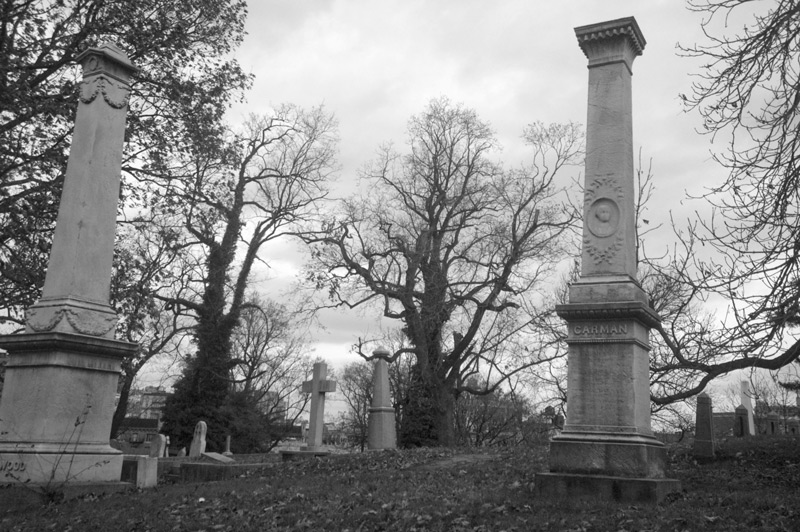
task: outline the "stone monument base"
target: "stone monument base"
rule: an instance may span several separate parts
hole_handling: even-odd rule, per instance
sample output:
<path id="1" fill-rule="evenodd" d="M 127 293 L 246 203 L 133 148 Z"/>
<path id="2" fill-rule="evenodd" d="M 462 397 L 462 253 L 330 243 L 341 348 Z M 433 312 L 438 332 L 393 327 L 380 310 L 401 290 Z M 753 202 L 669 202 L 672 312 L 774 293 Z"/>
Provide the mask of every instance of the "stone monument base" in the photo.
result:
<path id="1" fill-rule="evenodd" d="M 665 476 L 667 458 L 664 445 L 652 436 L 615 434 L 607 433 L 588 434 L 582 433 L 575 434 L 565 432 L 551 439 L 549 464 L 551 472 L 574 474 L 587 474 L 642 478 L 661 478 Z"/>
<path id="2" fill-rule="evenodd" d="M 665 478 L 667 459 L 665 446 L 652 436 L 639 434 L 591 433 L 569 433 L 565 432 L 551 440 L 549 463 L 551 472 L 537 474 L 535 480 L 535 491 L 538 496 L 549 498 L 581 498 L 632 503 L 659 502 L 668 494 L 680 490 L 680 481 Z"/>
<path id="3" fill-rule="evenodd" d="M 137 345 L 111 339 L 60 332 L 0 336 L 0 346 L 10 353 L 0 408 L 0 484 L 28 482 L 33 484 L 75 482 L 120 482 L 123 452 L 109 446 L 109 434 L 114 408 L 114 396 L 118 385 L 120 361 L 136 352 Z"/>
<path id="4" fill-rule="evenodd" d="M 553 473 L 537 473 L 534 484 L 536 497 L 555 499 L 590 499 L 594 501 L 610 501 L 628 503 L 656 503 L 662 501 L 671 493 L 681 491 L 680 482 L 674 479 L 658 478 L 638 478 L 583 474 Z"/>
<path id="5" fill-rule="evenodd" d="M 70 483 L 119 483 L 121 478 L 123 457 L 122 452 L 109 447 L 105 450 L 98 449 L 94 452 L 84 448 L 77 452 L 72 449 L 45 444 L 32 444 L 26 445 L 18 442 L 13 444 L 0 444 L 0 486 L 9 486 L 25 483 L 29 486 L 43 486 Z"/>
<path id="6" fill-rule="evenodd" d="M 391 407 L 371 407 L 369 410 L 368 435 L 368 449 L 373 450 L 393 449 L 397 448 L 396 437 L 395 409 Z"/>

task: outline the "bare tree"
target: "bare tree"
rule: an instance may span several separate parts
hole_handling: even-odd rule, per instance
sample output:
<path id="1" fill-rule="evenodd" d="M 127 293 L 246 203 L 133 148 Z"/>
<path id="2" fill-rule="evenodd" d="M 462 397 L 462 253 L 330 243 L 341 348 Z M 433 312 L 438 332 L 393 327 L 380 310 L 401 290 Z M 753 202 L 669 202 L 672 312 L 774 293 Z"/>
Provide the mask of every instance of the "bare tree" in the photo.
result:
<path id="1" fill-rule="evenodd" d="M 370 303 L 380 307 L 385 317 L 400 322 L 411 346 L 394 352 L 394 359 L 407 352 L 415 356 L 415 392 L 410 395 L 425 402 L 421 407 L 430 417 L 430 441 L 443 445 L 454 444 L 454 404 L 461 392 L 488 393 L 521 368 L 539 362 L 538 354 L 519 350 L 509 341 L 531 321 L 523 310 L 523 300 L 529 300 L 531 309 L 545 278 L 562 258 L 563 238 L 576 217 L 559 200 L 554 178 L 567 165 L 578 162 L 583 139 L 578 127 L 534 124 L 525 129 L 525 137 L 532 149 L 532 163 L 518 170 L 505 170 L 490 158 L 498 146 L 490 128 L 472 111 L 442 98 L 431 102 L 425 111 L 408 122 L 409 150 L 404 156 L 387 147 L 380 149 L 378 159 L 364 170 L 362 189 L 369 193 L 343 201 L 338 215 L 329 219 L 320 233 L 305 237 L 313 248 L 314 265 L 308 277 L 317 287 L 327 289 L 333 306 L 359 307 Z M 487 387 L 476 391 L 467 384 L 468 376 L 485 371 Z"/>
<path id="2" fill-rule="evenodd" d="M 266 453 L 286 437 L 308 402 L 308 396 L 298 392 L 311 364 L 309 349 L 294 315 L 285 306 L 251 295 L 241 314 L 241 320 L 232 337 L 232 363 L 231 376 L 233 393 L 238 394 L 251 410 L 257 413 L 260 423 L 256 426 L 240 427 L 238 445 L 244 445 L 243 438 L 253 439 L 252 447 Z"/>
<path id="3" fill-rule="evenodd" d="M 367 442 L 369 409 L 372 399 L 372 392 L 373 364 L 366 361 L 359 361 L 348 364 L 341 373 L 337 382 L 337 390 L 344 398 L 348 408 L 342 419 L 345 431 L 349 440 L 359 447 L 360 451 L 364 452 Z"/>
<path id="4" fill-rule="evenodd" d="M 676 322 L 667 321 L 657 332 L 670 355 L 659 362 L 658 369 L 664 374 L 680 375 L 653 400 L 662 405 L 695 395 L 715 378 L 735 370 L 754 368 L 776 370 L 798 359 L 800 347 L 792 329 L 800 323 L 800 225 L 799 221 L 800 189 L 798 122 L 800 118 L 798 51 L 800 2 L 792 0 L 756 3 L 745 0 L 710 0 L 691 2 L 689 7 L 707 15 L 703 25 L 708 44 L 685 47 L 685 53 L 704 58 L 709 63 L 689 94 L 684 96 L 687 107 L 702 114 L 706 133 L 728 140 L 725 149 L 714 156 L 729 172 L 726 180 L 703 195 L 713 209 L 710 217 L 699 218 L 678 234 L 682 242 L 659 272 L 665 285 L 677 293 Z M 728 310 L 721 316 L 703 315 L 701 309 L 707 299 Z M 726 23 L 741 14 L 749 21 L 735 30 Z"/>

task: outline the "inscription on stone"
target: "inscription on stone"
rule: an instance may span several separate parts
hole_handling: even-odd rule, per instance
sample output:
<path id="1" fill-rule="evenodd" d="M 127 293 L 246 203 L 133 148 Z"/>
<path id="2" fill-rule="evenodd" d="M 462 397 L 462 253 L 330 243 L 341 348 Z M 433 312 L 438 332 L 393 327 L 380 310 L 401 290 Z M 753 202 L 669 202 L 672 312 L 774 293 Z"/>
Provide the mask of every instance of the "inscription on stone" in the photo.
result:
<path id="1" fill-rule="evenodd" d="M 0 471 L 7 472 L 20 471 L 25 471 L 27 465 L 23 462 L 13 461 L 4 461 L 0 463 Z"/>
<path id="2" fill-rule="evenodd" d="M 572 326 L 572 332 L 577 336 L 618 335 L 624 335 L 628 333 L 628 324 L 613 324 L 577 324 Z"/>

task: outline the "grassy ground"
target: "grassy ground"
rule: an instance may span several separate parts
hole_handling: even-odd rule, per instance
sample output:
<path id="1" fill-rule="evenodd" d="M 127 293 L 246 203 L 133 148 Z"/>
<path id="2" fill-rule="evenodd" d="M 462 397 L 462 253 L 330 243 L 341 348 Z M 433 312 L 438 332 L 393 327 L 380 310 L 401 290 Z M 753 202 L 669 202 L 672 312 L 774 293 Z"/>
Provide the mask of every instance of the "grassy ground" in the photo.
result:
<path id="1" fill-rule="evenodd" d="M 532 485 L 535 473 L 545 469 L 546 449 L 515 449 L 506 451 L 460 450 L 422 450 L 333 456 L 317 461 L 268 464 L 261 472 L 231 481 L 201 484 L 167 484 L 150 491 L 85 498 L 33 511 L 6 513 L 0 520 L 0 531 L 190 531 L 306 530 L 323 531 L 430 530 L 465 531 L 538 530 L 591 531 L 776 530 L 799 531 L 800 523 L 800 439 L 789 437 L 734 439 L 723 444 L 717 460 L 703 463 L 694 462 L 686 448 L 672 448 L 672 477 L 682 480 L 683 492 L 658 505 L 632 505 L 542 501 L 534 499 Z"/>

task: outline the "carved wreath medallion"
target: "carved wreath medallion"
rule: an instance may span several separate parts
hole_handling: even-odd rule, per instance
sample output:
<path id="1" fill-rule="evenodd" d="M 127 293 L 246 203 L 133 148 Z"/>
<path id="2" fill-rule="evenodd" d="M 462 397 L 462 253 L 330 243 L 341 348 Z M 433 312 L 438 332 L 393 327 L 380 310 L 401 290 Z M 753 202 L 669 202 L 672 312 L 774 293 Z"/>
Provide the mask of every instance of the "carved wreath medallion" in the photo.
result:
<path id="1" fill-rule="evenodd" d="M 586 188 L 585 193 L 586 216 L 585 225 L 588 230 L 584 237 L 584 248 L 597 266 L 605 261 L 610 264 L 613 257 L 617 254 L 624 244 L 624 239 L 620 229 L 621 214 L 619 205 L 624 199 L 623 189 L 612 176 L 595 178 Z"/>

